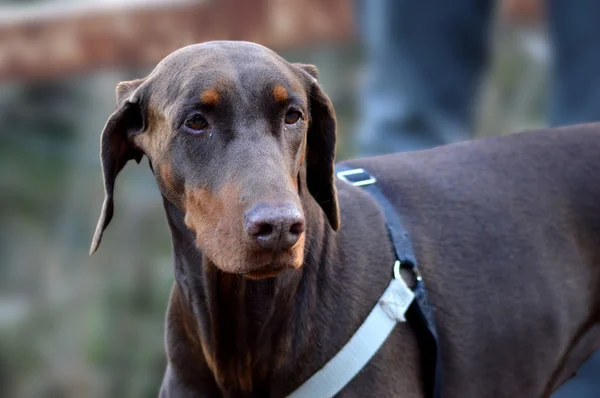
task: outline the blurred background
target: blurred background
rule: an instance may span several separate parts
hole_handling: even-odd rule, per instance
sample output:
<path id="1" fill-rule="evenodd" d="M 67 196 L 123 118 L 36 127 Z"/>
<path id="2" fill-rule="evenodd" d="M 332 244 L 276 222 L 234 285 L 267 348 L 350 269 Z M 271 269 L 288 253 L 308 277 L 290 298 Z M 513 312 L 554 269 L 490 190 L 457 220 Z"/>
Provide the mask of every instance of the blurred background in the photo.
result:
<path id="1" fill-rule="evenodd" d="M 248 1 L 218 0 L 90 0 L 0 1 L 0 397 L 156 397 L 166 363 L 163 352 L 163 320 L 173 275 L 168 229 L 163 215 L 162 202 L 145 159 L 140 166 L 130 162 L 117 181 L 115 217 L 96 256 L 88 257 L 88 249 L 103 197 L 99 155 L 99 135 L 115 104 L 115 85 L 120 81 L 145 76 L 162 57 L 184 45 L 215 39 L 238 39 L 254 41 L 273 48 L 290 61 L 317 64 L 321 83 L 335 105 L 340 125 L 338 159 L 362 155 L 356 129 L 365 111 L 361 105 L 370 54 L 361 33 L 361 5 L 349 0 L 254 0 Z M 501 134 L 546 125 L 547 89 L 551 50 L 544 22 L 543 2 L 499 0 L 494 7 L 489 33 L 484 38 L 490 47 L 489 64 L 478 85 L 469 132 L 474 136 Z"/>

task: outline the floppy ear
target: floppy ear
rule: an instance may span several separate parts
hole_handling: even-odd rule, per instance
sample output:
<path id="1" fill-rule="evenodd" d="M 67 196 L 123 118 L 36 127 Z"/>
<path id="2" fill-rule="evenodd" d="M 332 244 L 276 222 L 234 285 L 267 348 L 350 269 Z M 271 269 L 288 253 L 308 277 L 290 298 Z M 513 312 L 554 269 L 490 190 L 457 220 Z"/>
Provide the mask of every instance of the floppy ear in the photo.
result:
<path id="1" fill-rule="evenodd" d="M 294 64 L 309 76 L 310 86 L 309 94 L 310 123 L 307 135 L 306 166 L 307 184 L 309 191 L 326 214 L 332 228 L 337 231 L 340 225 L 340 220 L 337 195 L 334 179 L 336 133 L 336 118 L 332 103 L 317 83 L 318 73 L 315 66 L 303 64 Z"/>
<path id="2" fill-rule="evenodd" d="M 116 88 L 117 102 L 117 107 L 106 123 L 101 136 L 101 152 L 100 150 L 104 184 L 105 196 L 100 216 L 90 248 L 90 255 L 96 251 L 100 243 L 104 231 L 112 218 L 114 207 L 113 200 L 114 186 L 117 175 L 127 162 L 131 159 L 135 159 L 139 163 L 143 154 L 131 145 L 130 140 L 131 136 L 144 130 L 145 124 L 140 103 L 140 87 L 144 79 L 118 83 Z"/>

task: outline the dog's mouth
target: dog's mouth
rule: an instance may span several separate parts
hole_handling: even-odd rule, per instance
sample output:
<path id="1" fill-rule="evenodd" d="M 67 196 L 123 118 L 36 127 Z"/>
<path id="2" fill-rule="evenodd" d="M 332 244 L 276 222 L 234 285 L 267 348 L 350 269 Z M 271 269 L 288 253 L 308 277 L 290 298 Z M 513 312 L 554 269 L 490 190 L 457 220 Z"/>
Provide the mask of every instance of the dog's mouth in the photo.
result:
<path id="1" fill-rule="evenodd" d="M 272 264 L 267 265 L 251 271 L 243 273 L 244 276 L 250 279 L 254 279 L 255 280 L 275 277 L 285 270 L 288 267 Z"/>
<path id="2" fill-rule="evenodd" d="M 284 250 L 258 250 L 254 247 L 246 244 L 234 244 L 235 242 L 229 242 L 225 239 L 219 239 L 219 236 L 213 236 L 203 242 L 196 238 L 195 245 L 199 254 L 205 256 L 208 263 L 224 273 L 235 274 L 251 279 L 263 279 L 276 277 L 287 269 L 294 270 L 301 268 L 304 261 L 304 238 L 300 239 L 294 246 Z M 232 249 L 229 250 L 223 250 L 223 247 Z"/>
<path id="3" fill-rule="evenodd" d="M 242 272 L 242 275 L 250 279 L 256 280 L 276 277 L 277 276 L 287 269 L 295 270 L 299 268 L 292 264 L 278 263 L 272 263 L 265 265 L 258 268 L 250 271 Z"/>
<path id="4" fill-rule="evenodd" d="M 254 252 L 251 261 L 246 262 L 247 268 L 237 271 L 242 275 L 253 280 L 276 277 L 287 269 L 296 270 L 300 268 L 303 262 L 301 255 L 302 252 L 296 249 L 302 249 L 302 245 L 295 245 L 294 248 L 282 251 L 271 252 L 267 251 Z"/>

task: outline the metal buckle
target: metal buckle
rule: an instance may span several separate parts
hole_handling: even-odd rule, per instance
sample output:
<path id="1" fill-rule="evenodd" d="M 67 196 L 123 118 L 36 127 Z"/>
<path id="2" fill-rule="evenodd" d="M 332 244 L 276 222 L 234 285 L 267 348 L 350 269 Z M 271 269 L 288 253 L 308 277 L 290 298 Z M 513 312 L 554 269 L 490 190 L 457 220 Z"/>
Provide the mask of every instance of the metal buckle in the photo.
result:
<path id="1" fill-rule="evenodd" d="M 397 279 L 402 279 L 402 277 L 400 273 L 400 269 L 402 265 L 399 259 L 394 263 L 393 270 L 394 278 Z M 419 271 L 416 267 L 408 267 L 407 269 L 408 269 L 412 272 L 414 276 L 417 281 L 422 281 L 422 277 Z"/>
<path id="2" fill-rule="evenodd" d="M 362 168 L 358 168 L 339 172 L 337 173 L 337 177 L 346 182 L 352 185 L 357 186 L 363 186 L 373 184 L 376 182 L 376 179 L 368 173 Z M 354 180 L 347 176 L 353 176 L 358 174 L 364 174 L 366 178 Z"/>

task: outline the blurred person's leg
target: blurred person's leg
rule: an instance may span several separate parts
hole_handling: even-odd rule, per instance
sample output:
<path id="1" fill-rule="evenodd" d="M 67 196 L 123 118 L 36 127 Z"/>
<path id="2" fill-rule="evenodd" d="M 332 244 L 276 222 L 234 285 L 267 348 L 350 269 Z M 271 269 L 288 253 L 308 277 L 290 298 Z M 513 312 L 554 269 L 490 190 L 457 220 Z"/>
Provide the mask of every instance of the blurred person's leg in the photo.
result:
<path id="1" fill-rule="evenodd" d="M 568 381 L 553 394 L 552 393 L 551 398 L 596 398 L 600 397 L 600 353 L 596 352 L 592 357 L 588 359 L 578 371 L 574 378 Z"/>
<path id="2" fill-rule="evenodd" d="M 599 76 L 600 64 L 600 0 L 547 0 L 547 12 L 550 38 L 552 42 L 554 52 L 551 94 L 549 112 L 549 119 L 552 126 L 596 121 L 600 121 L 600 80 Z"/>
<path id="3" fill-rule="evenodd" d="M 547 12 L 550 36 L 554 50 L 554 58 L 549 120 L 553 126 L 588 122 L 600 121 L 600 80 L 598 72 L 600 68 L 600 1 L 596 0 L 547 0 Z M 576 398 L 600 397 L 600 352 L 596 352 L 579 371 L 577 375 L 557 391 L 551 398 Z"/>
<path id="4" fill-rule="evenodd" d="M 368 155 L 425 148 L 471 138 L 470 128 L 473 112 L 473 103 L 481 77 L 488 60 L 489 26 L 494 2 L 489 0 L 369 0 L 359 3 L 358 17 L 367 58 L 367 74 L 361 101 L 361 121 L 357 132 L 359 155 Z"/>

